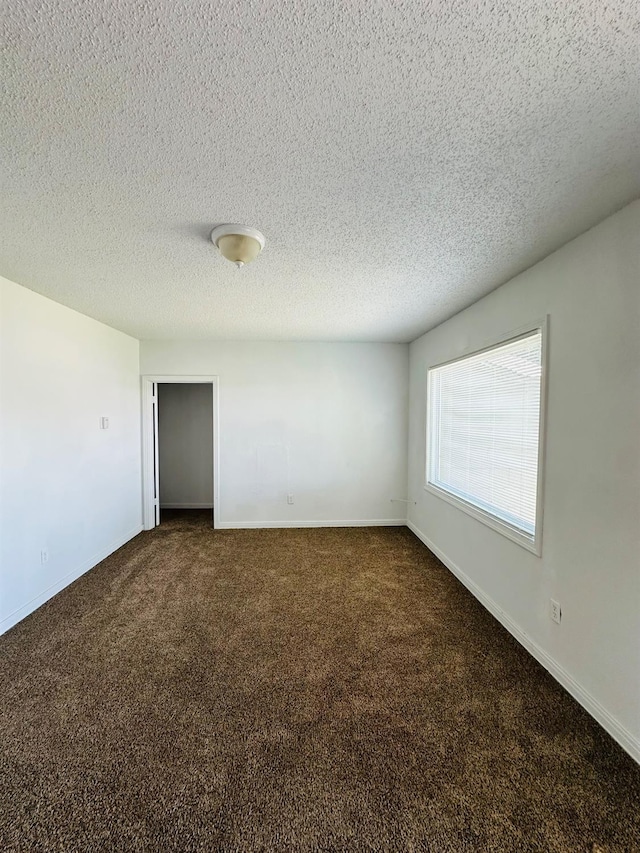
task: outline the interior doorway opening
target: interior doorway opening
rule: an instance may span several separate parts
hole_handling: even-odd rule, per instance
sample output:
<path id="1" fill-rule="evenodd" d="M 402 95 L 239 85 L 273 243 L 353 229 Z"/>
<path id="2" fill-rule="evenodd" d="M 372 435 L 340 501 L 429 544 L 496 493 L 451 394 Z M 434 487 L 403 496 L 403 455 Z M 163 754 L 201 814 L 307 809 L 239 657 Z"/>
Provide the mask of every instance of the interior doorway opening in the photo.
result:
<path id="1" fill-rule="evenodd" d="M 158 462 L 159 524 L 163 519 L 163 515 L 171 510 L 174 517 L 177 511 L 210 510 L 213 514 L 213 386 L 208 383 L 157 383 L 158 439 Z"/>
<path id="2" fill-rule="evenodd" d="M 202 518 L 203 513 L 208 513 L 213 527 L 218 527 L 218 393 L 217 377 L 145 376 L 143 382 L 143 495 L 144 527 L 148 530 L 162 523 L 163 519 L 175 519 L 176 515 L 196 515 Z"/>

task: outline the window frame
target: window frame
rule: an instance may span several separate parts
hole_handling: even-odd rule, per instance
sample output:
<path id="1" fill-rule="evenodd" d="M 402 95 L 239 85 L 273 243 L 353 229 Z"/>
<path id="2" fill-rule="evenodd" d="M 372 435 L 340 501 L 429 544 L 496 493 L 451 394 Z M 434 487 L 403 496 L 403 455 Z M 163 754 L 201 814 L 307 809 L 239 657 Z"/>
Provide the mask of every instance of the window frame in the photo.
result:
<path id="1" fill-rule="evenodd" d="M 469 348 L 453 358 L 427 365 L 426 374 L 426 412 L 424 490 L 455 507 L 539 557 L 542 553 L 544 489 L 546 446 L 546 419 L 547 403 L 549 315 L 545 315 L 542 319 L 535 321 L 492 339 L 479 347 Z M 541 333 L 541 364 L 539 430 L 537 472 L 536 517 L 534 536 L 529 536 L 518 528 L 505 521 L 429 481 L 429 472 L 431 437 L 431 406 L 429 377 L 432 370 L 456 363 L 526 337 L 537 332 Z"/>

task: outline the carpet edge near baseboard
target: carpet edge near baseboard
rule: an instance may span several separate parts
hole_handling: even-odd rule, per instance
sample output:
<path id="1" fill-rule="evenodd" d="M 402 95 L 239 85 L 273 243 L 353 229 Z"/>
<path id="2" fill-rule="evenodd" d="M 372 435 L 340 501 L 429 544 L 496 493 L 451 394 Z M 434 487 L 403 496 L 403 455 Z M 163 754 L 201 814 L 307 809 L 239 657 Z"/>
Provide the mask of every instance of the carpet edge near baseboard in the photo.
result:
<path id="1" fill-rule="evenodd" d="M 636 737 L 623 725 L 590 693 L 568 672 L 501 609 L 494 600 L 481 589 L 470 577 L 412 522 L 408 520 L 405 524 L 417 537 L 503 626 L 602 727 L 636 762 L 640 765 L 640 739 Z"/>
<path id="2" fill-rule="evenodd" d="M 36 596 L 0 621 L 0 635 L 2 635 L 40 607 L 72 583 L 105 559 L 143 531 L 144 527 L 140 524 L 123 536 L 114 541 L 59 579 Z"/>
<path id="3" fill-rule="evenodd" d="M 391 519 L 356 519 L 334 520 L 288 520 L 256 521 L 220 522 L 215 529 L 267 529 L 341 527 L 365 527 L 388 526 L 407 526 L 406 519 L 393 518 Z"/>

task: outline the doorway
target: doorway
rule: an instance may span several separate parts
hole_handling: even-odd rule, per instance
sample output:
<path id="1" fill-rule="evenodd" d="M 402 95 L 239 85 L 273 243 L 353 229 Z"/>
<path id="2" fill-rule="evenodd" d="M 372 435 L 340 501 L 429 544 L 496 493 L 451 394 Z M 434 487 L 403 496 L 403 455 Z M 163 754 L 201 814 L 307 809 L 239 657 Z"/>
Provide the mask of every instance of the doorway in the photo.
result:
<path id="1" fill-rule="evenodd" d="M 210 511 L 213 528 L 219 527 L 218 438 L 218 376 L 142 376 L 143 415 L 143 509 L 145 530 L 149 530 L 161 523 L 163 514 L 190 511 Z"/>

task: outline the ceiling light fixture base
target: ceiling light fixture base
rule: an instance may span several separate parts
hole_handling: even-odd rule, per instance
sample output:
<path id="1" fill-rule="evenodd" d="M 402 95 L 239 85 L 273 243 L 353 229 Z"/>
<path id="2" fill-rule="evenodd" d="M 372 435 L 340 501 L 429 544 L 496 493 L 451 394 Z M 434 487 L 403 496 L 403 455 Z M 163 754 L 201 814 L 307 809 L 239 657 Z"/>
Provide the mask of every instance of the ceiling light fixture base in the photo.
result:
<path id="1" fill-rule="evenodd" d="M 214 228 L 209 238 L 220 251 L 223 256 L 240 268 L 256 258 L 265 245 L 265 237 L 257 229 L 239 224 L 223 224 Z"/>

